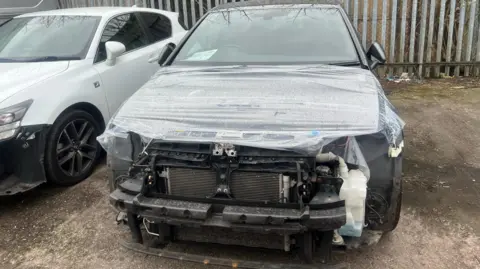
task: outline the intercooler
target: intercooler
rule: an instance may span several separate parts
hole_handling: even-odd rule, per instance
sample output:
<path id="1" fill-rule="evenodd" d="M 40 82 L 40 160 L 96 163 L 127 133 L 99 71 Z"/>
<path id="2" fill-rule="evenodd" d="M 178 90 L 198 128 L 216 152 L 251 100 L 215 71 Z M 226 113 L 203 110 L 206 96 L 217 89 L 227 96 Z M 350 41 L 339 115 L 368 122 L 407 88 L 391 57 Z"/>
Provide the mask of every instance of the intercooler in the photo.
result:
<path id="1" fill-rule="evenodd" d="M 243 200 L 271 201 L 276 202 L 280 201 L 281 175 L 273 173 L 245 172 L 233 171 L 229 183 L 230 188 L 233 198 Z M 212 170 L 208 169 L 173 168 L 169 168 L 168 173 L 169 194 L 186 197 L 205 198 L 210 197 L 215 193 L 216 187 L 216 172 Z"/>

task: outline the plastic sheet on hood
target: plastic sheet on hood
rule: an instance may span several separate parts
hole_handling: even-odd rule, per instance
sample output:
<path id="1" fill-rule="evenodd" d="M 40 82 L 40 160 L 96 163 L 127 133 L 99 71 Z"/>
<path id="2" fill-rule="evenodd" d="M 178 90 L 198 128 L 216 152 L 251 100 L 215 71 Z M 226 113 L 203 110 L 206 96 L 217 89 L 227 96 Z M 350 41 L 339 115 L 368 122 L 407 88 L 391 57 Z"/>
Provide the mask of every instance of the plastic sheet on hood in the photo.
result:
<path id="1" fill-rule="evenodd" d="M 181 67 L 165 67 L 160 70 L 119 109 L 108 125 L 104 134 L 98 138 L 103 147 L 118 158 L 129 159 L 113 147 L 112 138 L 125 138 L 130 131 L 139 134 L 146 143 L 154 139 L 166 141 L 214 142 L 281 150 L 291 150 L 311 155 L 317 154 L 325 144 L 341 137 L 354 137 L 360 135 L 375 133 L 383 133 L 388 141 L 393 145 L 402 131 L 404 123 L 398 116 L 387 99 L 378 81 L 370 71 L 358 68 L 318 65 L 296 66 L 267 66 Z M 359 147 L 352 143 L 352 151 Z"/>

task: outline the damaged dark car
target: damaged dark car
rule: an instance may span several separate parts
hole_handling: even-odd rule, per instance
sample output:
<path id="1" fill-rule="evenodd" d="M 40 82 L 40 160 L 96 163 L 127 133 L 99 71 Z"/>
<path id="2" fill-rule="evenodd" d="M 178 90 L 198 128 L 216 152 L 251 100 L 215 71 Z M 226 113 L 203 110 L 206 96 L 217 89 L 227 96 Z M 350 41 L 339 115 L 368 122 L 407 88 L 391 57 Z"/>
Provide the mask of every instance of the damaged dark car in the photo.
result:
<path id="1" fill-rule="evenodd" d="M 111 190 L 110 199 L 130 229 L 134 244 L 157 248 L 175 239 L 179 227 L 198 229 L 220 228 L 256 236 L 266 234 L 279 237 L 282 243 L 279 247 L 287 252 L 298 251 L 307 262 L 329 262 L 333 243 L 341 242 L 343 238 L 361 236 L 363 230 L 393 231 L 399 222 L 402 192 L 401 172 L 404 124 L 387 98 L 374 73 L 376 67 L 385 62 L 385 53 L 379 43 L 374 43 L 365 52 L 344 10 L 335 2 L 297 1 L 293 4 L 282 1 L 252 1 L 221 5 L 208 12 L 195 26 L 178 46 L 169 45 L 162 51 L 160 71 L 123 105 L 98 139 L 107 151 Z"/>

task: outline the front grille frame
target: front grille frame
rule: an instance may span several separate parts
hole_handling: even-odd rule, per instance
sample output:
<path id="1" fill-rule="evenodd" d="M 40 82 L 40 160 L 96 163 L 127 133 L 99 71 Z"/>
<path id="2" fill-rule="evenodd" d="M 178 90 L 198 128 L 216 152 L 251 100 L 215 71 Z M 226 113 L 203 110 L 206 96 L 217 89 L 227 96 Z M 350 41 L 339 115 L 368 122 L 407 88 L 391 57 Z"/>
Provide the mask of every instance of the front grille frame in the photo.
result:
<path id="1" fill-rule="evenodd" d="M 257 148 L 235 145 L 235 149 L 237 153 L 236 170 L 239 171 L 264 172 L 279 173 L 297 173 L 297 163 L 301 163 L 301 169 L 305 171 L 310 171 L 314 170 L 315 164 L 315 156 L 309 156 L 292 151 Z M 215 161 L 212 159 L 212 152 L 214 148 L 214 143 L 209 143 L 165 142 L 153 141 L 144 152 L 151 156 L 156 155 L 157 168 L 168 167 L 188 168 L 201 169 L 211 169 Z"/>

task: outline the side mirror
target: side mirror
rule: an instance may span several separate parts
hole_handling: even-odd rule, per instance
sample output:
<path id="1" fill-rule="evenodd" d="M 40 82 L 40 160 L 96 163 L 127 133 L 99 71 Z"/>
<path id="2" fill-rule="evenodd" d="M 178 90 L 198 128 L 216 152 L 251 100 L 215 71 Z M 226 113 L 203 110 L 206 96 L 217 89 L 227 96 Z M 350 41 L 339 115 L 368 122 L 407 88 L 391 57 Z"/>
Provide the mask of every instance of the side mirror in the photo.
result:
<path id="1" fill-rule="evenodd" d="M 386 61 L 386 56 L 385 52 L 383 48 L 378 42 L 374 42 L 370 47 L 366 54 L 367 56 L 372 62 L 371 68 L 374 69 L 379 65 L 381 65 L 385 63 Z M 372 58 L 372 57 L 376 59 L 375 60 L 373 59 Z"/>
<path id="2" fill-rule="evenodd" d="M 122 43 L 115 41 L 109 41 L 105 43 L 105 47 L 107 56 L 106 63 L 107 65 L 111 66 L 115 65 L 117 57 L 121 55 L 126 51 L 126 47 Z"/>
<path id="3" fill-rule="evenodd" d="M 158 64 L 161 66 L 165 63 L 168 58 L 172 53 L 176 47 L 177 46 L 173 43 L 168 43 L 162 50 L 159 55 L 158 60 Z"/>

